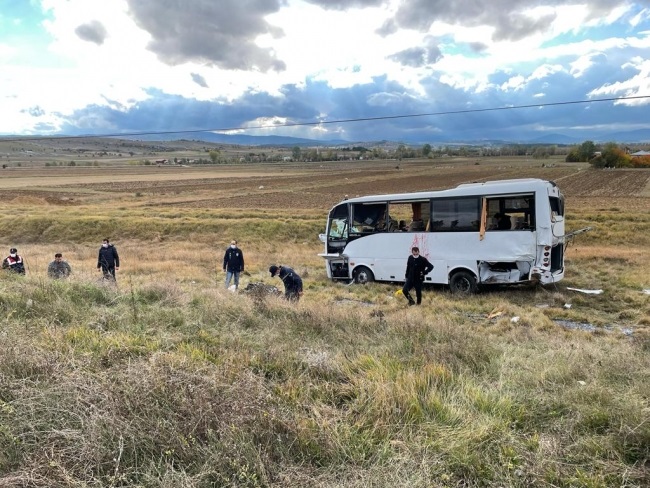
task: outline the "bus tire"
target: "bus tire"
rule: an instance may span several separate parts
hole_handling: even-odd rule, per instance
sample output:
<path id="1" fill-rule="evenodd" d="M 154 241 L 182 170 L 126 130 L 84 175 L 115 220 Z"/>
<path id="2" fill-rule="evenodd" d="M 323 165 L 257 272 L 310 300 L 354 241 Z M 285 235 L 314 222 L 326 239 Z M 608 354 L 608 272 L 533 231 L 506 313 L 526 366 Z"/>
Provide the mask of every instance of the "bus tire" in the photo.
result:
<path id="1" fill-rule="evenodd" d="M 476 293 L 478 288 L 476 278 L 471 272 L 464 270 L 455 271 L 450 277 L 449 282 L 449 288 L 453 294 L 464 295 L 468 295 Z"/>
<path id="2" fill-rule="evenodd" d="M 360 284 L 364 284 L 369 283 L 374 281 L 374 275 L 372 271 L 368 268 L 364 266 L 360 266 L 354 270 L 353 275 L 355 283 Z"/>

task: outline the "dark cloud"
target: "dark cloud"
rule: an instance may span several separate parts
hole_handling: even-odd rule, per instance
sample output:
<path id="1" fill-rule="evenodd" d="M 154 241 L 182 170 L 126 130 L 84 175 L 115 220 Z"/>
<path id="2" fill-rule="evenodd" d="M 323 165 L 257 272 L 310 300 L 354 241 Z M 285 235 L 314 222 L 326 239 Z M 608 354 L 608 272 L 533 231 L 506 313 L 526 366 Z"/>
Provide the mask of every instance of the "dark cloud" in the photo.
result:
<path id="1" fill-rule="evenodd" d="M 416 67 L 420 67 L 426 65 L 426 49 L 419 47 L 413 47 L 398 52 L 388 56 L 388 58 L 401 64 L 405 66 Z"/>
<path id="2" fill-rule="evenodd" d="M 277 58 L 271 49 L 261 48 L 255 44 L 255 38 L 263 34 L 269 34 L 275 37 L 281 36 L 283 32 L 264 21 L 265 16 L 278 11 L 282 0 L 194 0 L 185 2 L 152 0 L 127 0 L 130 8 L 130 12 L 138 25 L 153 37 L 148 46 L 165 64 L 174 65 L 192 61 L 200 63 L 212 64 L 224 69 L 257 70 L 265 72 L 270 70 L 281 71 L 286 68 L 285 63 Z"/>
<path id="3" fill-rule="evenodd" d="M 387 0 L 304 0 L 308 3 L 315 4 L 325 9 L 334 10 L 347 10 L 353 8 L 358 8 L 375 7 L 383 4 Z"/>
<path id="4" fill-rule="evenodd" d="M 30 108 L 21 110 L 21 113 L 28 113 L 30 116 L 35 117 L 39 117 L 45 115 L 45 112 L 39 105 L 31 107 Z"/>
<path id="5" fill-rule="evenodd" d="M 383 37 L 393 34 L 398 31 L 398 26 L 394 19 L 387 19 L 382 26 L 375 31 L 377 34 Z"/>
<path id="6" fill-rule="evenodd" d="M 199 74 L 195 73 L 191 73 L 192 80 L 201 87 L 208 88 L 208 85 L 204 77 Z"/>
<path id="7" fill-rule="evenodd" d="M 94 20 L 87 23 L 78 26 L 75 31 L 78 37 L 85 41 L 92 42 L 98 45 L 102 45 L 105 40 L 107 36 L 107 32 L 103 24 L 98 21 Z"/>
<path id="8" fill-rule="evenodd" d="M 442 58 L 442 54 L 438 46 L 434 45 L 430 45 L 429 47 L 417 47 L 409 48 L 391 55 L 387 57 L 405 66 L 416 67 L 420 67 L 434 64 Z"/>
<path id="9" fill-rule="evenodd" d="M 555 19 L 557 15 L 551 14 L 535 19 L 522 15 L 514 14 L 510 16 L 508 24 L 502 24 L 498 25 L 496 30 L 493 35 L 494 41 L 515 41 L 520 40 L 530 35 L 546 31 Z"/>
<path id="10" fill-rule="evenodd" d="M 481 53 L 485 51 L 489 47 L 485 44 L 480 42 L 470 42 L 472 43 L 468 43 L 469 48 L 474 52 L 477 53 Z"/>
<path id="11" fill-rule="evenodd" d="M 107 129 L 120 132 L 158 131 L 237 128 L 261 117 L 283 116 L 293 121 L 314 121 L 318 115 L 318 111 L 312 100 L 308 104 L 300 89 L 289 85 L 282 90 L 281 96 L 274 96 L 264 93 L 247 93 L 230 104 L 220 100 L 202 101 L 164 93 L 155 89 L 148 90 L 149 98 L 138 103 L 126 110 L 122 110 L 109 106 L 92 105 L 76 111 L 67 117 L 64 132 L 73 134 L 84 133 L 105 133 Z"/>
<path id="12" fill-rule="evenodd" d="M 36 133 L 47 133 L 56 132 L 58 128 L 54 125 L 50 123 L 38 123 L 34 124 L 33 129 Z"/>
<path id="13" fill-rule="evenodd" d="M 385 117 L 387 119 L 350 123 L 325 124 L 328 131 L 320 137 L 330 139 L 341 138 L 350 141 L 375 141 L 384 139 L 414 143 L 497 139 L 513 141 L 530 141 L 543 135 L 556 133 L 581 139 L 600 140 L 603 134 L 625 129 L 626 124 L 635 128 L 647 126 L 647 106 L 627 106 L 606 102 L 484 111 L 489 109 L 589 99 L 592 91 L 604 85 L 612 86 L 635 77 L 639 72 L 628 63 L 630 59 L 643 53 L 641 49 L 620 48 L 608 50 L 607 56 L 594 56 L 590 67 L 579 77 L 572 76 L 568 67 L 573 57 L 553 61 L 565 65 L 565 70 L 548 70 L 548 74 L 539 79 L 530 79 L 516 89 L 507 88 L 507 81 L 516 75 L 504 69 L 491 75 L 486 86 L 480 92 L 467 88 L 456 88 L 440 81 L 440 74 L 433 70 L 429 76 L 420 81 L 424 94 L 414 92 L 385 76 L 347 88 L 331 88 L 326 81 L 306 80 L 304 86 L 285 85 L 278 95 L 256 92 L 249 92 L 234 100 L 201 101 L 167 94 L 157 90 L 148 90 L 149 99 L 127 106 L 111 103 L 86 107 L 67 116 L 63 132 L 68 134 L 213 129 L 235 128 L 258 124 L 257 119 L 281 117 L 292 123 Z M 268 135 L 291 135 L 299 137 L 314 137 L 313 127 L 278 127 L 264 132 Z M 531 66 L 529 72 L 519 74 L 529 79 L 536 66 Z M 401 117 L 409 114 L 432 114 L 427 116 Z M 620 69 L 627 61 L 629 67 Z"/>
<path id="14" fill-rule="evenodd" d="M 472 0 L 456 0 L 452 2 L 445 0 L 410 0 L 401 3 L 393 18 L 388 20 L 377 32 L 382 35 L 389 35 L 401 27 L 426 32 L 435 20 L 470 27 L 485 25 L 495 27 L 494 36 L 495 40 L 518 40 L 543 30 L 553 21 L 554 17 L 550 15 L 537 19 L 526 16 L 523 12 L 530 8 L 541 6 L 557 6 L 571 4 L 565 0 L 494 0 L 487 2 Z M 575 4 L 587 4 L 591 17 L 597 18 L 608 13 L 617 6 L 628 3 L 628 0 L 588 0 L 580 1 L 574 0 Z"/>

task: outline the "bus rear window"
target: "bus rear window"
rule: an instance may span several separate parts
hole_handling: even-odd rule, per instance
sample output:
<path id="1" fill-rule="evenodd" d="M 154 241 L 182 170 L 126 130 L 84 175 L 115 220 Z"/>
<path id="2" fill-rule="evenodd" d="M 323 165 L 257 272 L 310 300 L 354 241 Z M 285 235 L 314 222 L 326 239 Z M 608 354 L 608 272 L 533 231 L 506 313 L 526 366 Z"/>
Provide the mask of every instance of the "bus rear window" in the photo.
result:
<path id="1" fill-rule="evenodd" d="M 550 203 L 551 211 L 557 215 L 559 216 L 563 216 L 564 214 L 564 204 L 563 199 L 556 197 L 550 197 Z"/>

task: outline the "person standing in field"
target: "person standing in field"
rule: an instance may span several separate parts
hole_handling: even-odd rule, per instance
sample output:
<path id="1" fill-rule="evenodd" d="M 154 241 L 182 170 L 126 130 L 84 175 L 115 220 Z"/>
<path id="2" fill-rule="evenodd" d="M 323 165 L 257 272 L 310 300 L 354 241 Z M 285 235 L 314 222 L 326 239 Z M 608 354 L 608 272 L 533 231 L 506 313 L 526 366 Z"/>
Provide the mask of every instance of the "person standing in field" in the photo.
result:
<path id="1" fill-rule="evenodd" d="M 57 279 L 66 278 L 70 275 L 72 271 L 70 266 L 67 262 L 63 260 L 61 253 L 56 253 L 54 259 L 48 266 L 48 276 L 53 279 Z"/>
<path id="2" fill-rule="evenodd" d="M 271 277 L 278 276 L 283 281 L 285 289 L 285 298 L 290 301 L 294 302 L 298 302 L 303 293 L 303 285 L 301 277 L 291 268 L 284 266 L 271 265 L 269 270 Z"/>
<path id="3" fill-rule="evenodd" d="M 110 243 L 109 239 L 105 238 L 102 243 L 102 245 L 99 250 L 97 268 L 102 270 L 104 279 L 107 279 L 115 281 L 116 277 L 115 273 L 119 268 L 120 264 L 119 257 L 116 247 Z"/>
<path id="4" fill-rule="evenodd" d="M 238 290 L 240 274 L 244 272 L 244 256 L 242 251 L 237 246 L 237 241 L 233 239 L 225 253 L 223 261 L 223 271 L 226 272 L 225 286 L 228 290 L 231 280 L 234 278 L 235 289 Z"/>
<path id="5" fill-rule="evenodd" d="M 420 305 L 422 300 L 422 286 L 426 275 L 433 269 L 433 265 L 424 257 L 419 255 L 419 247 L 412 247 L 411 254 L 408 259 L 405 275 L 406 281 L 402 289 L 402 292 L 407 299 L 409 306 L 415 305 L 416 304 L 409 292 L 413 288 L 415 288 L 417 305 Z"/>
<path id="6" fill-rule="evenodd" d="M 3 261 L 2 265 L 2 269 L 5 269 L 14 273 L 24 275 L 25 273 L 25 267 L 23 259 L 18 253 L 16 248 L 10 248 L 10 254 Z"/>

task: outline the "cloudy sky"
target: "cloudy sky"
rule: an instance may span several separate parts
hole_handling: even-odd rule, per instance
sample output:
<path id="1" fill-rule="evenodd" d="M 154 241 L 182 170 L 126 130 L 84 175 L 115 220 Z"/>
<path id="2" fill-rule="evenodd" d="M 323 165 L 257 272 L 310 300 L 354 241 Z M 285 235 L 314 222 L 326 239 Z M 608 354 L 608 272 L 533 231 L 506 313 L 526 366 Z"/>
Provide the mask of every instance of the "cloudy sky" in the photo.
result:
<path id="1" fill-rule="evenodd" d="M 59 0 L 0 0 L 0 134 L 42 135 L 57 134 L 105 134 L 152 131 L 185 131 L 203 129 L 233 129 L 247 135 L 287 135 L 317 139 L 430 141 L 504 138 L 520 141 L 554 133 L 593 139 L 599 133 L 650 129 L 650 98 L 496 111 L 483 109 L 650 95 L 650 0 Z M 443 112 L 462 113 L 335 124 L 331 121 Z M 327 122 L 328 124 L 284 127 L 280 124 Z"/>

